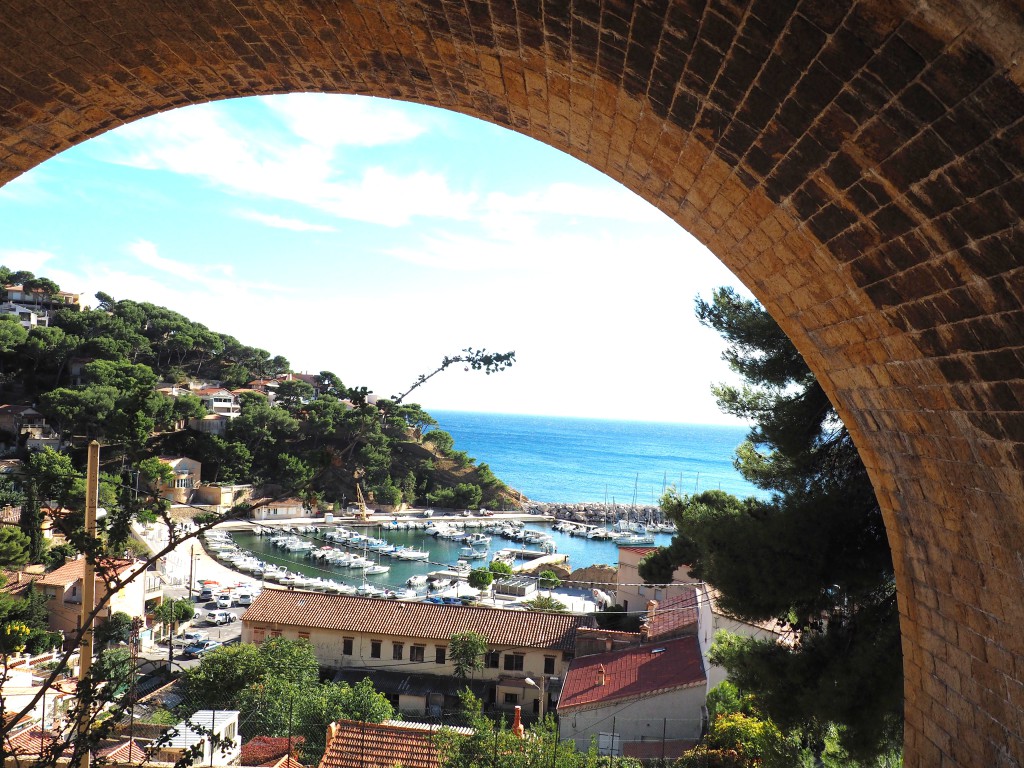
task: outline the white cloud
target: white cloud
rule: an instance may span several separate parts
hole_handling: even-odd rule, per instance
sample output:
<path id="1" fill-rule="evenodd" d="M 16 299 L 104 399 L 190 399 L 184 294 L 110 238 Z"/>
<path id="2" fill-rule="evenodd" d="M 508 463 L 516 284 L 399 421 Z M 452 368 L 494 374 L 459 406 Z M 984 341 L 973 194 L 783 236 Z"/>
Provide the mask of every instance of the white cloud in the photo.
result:
<path id="1" fill-rule="evenodd" d="M 55 258 L 55 254 L 44 250 L 22 249 L 0 249 L 0 263 L 14 271 L 30 271 L 38 274 L 44 266 Z"/>
<path id="2" fill-rule="evenodd" d="M 334 147 L 339 145 L 368 147 L 407 142 L 427 132 L 426 124 L 414 121 L 409 113 L 381 99 L 359 98 L 342 98 L 327 94 L 289 94 L 287 95 L 262 97 L 262 101 L 281 117 L 295 135 L 317 146 Z"/>
<path id="3" fill-rule="evenodd" d="M 284 136 L 265 131 L 257 135 L 211 104 L 171 111 L 128 125 L 104 137 L 102 153 L 109 162 L 197 177 L 236 196 L 289 201 L 342 218 L 398 227 L 417 217 L 467 219 L 477 195 L 453 192 L 443 174 L 420 171 L 404 175 L 379 167 L 344 167 L 334 150 L 335 144 L 288 135 Z"/>
<path id="4" fill-rule="evenodd" d="M 306 231 L 319 232 L 334 232 L 338 230 L 333 226 L 306 222 L 299 219 L 285 217 L 275 214 L 265 214 L 248 210 L 239 210 L 235 213 L 241 218 L 261 223 L 270 227 L 302 232 Z"/>
<path id="5" fill-rule="evenodd" d="M 666 217 L 662 213 L 624 186 L 613 184 L 597 187 L 568 183 L 554 183 L 520 195 L 511 195 L 500 191 L 487 196 L 485 207 L 487 217 L 502 218 L 529 215 L 567 217 L 583 217 L 643 224 L 665 223 Z"/>

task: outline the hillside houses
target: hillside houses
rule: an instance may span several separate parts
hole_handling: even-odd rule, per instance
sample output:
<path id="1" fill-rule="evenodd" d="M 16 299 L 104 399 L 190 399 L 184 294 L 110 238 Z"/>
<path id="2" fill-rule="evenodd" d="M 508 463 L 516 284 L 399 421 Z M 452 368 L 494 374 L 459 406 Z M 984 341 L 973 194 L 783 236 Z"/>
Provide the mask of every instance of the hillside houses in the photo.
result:
<path id="1" fill-rule="evenodd" d="M 242 617 L 242 641 L 258 644 L 271 637 L 310 640 L 321 665 L 358 680 L 368 673 L 401 711 L 421 715 L 453 706 L 456 694 L 467 682 L 454 679 L 454 666 L 447 649 L 453 634 L 473 630 L 488 639 L 483 668 L 476 672 L 471 683 L 488 707 L 512 711 L 517 704 L 536 712 L 539 708 L 539 691 L 525 683 L 525 678 L 563 677 L 574 655 L 577 630 L 594 625 L 592 617 L 571 614 L 498 610 L 489 608 L 394 601 L 318 593 L 264 590 Z"/>

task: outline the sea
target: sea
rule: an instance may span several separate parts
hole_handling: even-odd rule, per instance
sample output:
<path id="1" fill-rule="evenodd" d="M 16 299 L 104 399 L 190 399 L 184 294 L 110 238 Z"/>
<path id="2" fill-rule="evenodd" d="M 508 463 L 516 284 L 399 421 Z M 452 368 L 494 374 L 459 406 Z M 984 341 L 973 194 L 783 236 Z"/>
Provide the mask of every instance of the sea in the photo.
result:
<path id="1" fill-rule="evenodd" d="M 733 454 L 748 432 L 746 425 L 704 425 L 447 411 L 430 411 L 441 429 L 453 435 L 456 450 L 465 451 L 479 462 L 487 463 L 498 478 L 533 501 L 556 503 L 601 502 L 655 506 L 669 485 L 684 493 L 717 489 L 743 497 L 764 493 L 743 479 L 733 466 Z"/>
<path id="2" fill-rule="evenodd" d="M 733 452 L 746 436 L 746 426 L 698 425 L 446 411 L 431 411 L 439 426 L 453 436 L 456 448 L 489 465 L 497 477 L 533 501 L 555 503 L 610 502 L 640 506 L 656 505 L 666 487 L 673 486 L 686 494 L 716 488 L 739 496 L 762 495 L 761 491 L 745 481 L 732 465 Z M 383 588 L 401 589 L 410 576 L 454 565 L 460 557 L 460 544 L 427 536 L 422 531 L 377 529 L 374 533 L 394 544 L 426 548 L 431 554 L 427 564 L 384 559 L 391 569 L 387 574 L 367 577 L 367 581 Z M 287 566 L 292 570 L 358 585 L 361 579 L 349 569 L 337 569 L 274 549 L 267 538 L 248 534 L 234 534 L 235 542 L 266 560 Z M 532 522 L 526 526 L 552 535 L 559 553 L 569 554 L 572 569 L 594 564 L 618 564 L 618 548 L 612 542 L 573 537 L 553 530 L 550 524 Z M 502 547 L 524 546 L 496 538 L 489 549 L 491 553 Z M 655 544 L 663 547 L 671 543 L 671 535 L 657 534 Z"/>

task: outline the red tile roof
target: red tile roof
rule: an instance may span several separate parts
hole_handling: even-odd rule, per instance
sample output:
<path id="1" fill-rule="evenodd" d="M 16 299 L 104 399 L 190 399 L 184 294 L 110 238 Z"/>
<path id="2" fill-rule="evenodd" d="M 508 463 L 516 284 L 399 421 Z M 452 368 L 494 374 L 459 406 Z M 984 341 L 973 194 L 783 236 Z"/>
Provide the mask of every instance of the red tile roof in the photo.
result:
<path id="1" fill-rule="evenodd" d="M 459 632 L 474 631 L 484 636 L 492 646 L 530 647 L 573 652 L 577 628 L 594 625 L 592 617 L 561 613 L 511 611 L 491 608 L 404 602 L 381 599 L 277 590 L 263 590 L 241 618 L 244 625 L 265 624 L 371 633 L 389 636 L 398 634 L 427 639 L 447 639 Z"/>
<path id="2" fill-rule="evenodd" d="M 303 736 L 285 737 L 257 736 L 242 745 L 240 754 L 242 766 L 273 766 L 282 758 L 288 756 L 290 745 L 293 753 L 298 752 L 302 747 L 305 740 Z"/>
<path id="3" fill-rule="evenodd" d="M 706 676 L 696 635 L 683 638 L 574 659 L 567 673 L 557 708 L 559 712 L 599 707 L 611 702 L 637 698 L 667 691 L 706 684 Z M 599 671 L 603 666 L 605 683 L 599 686 Z"/>
<path id="4" fill-rule="evenodd" d="M 696 588 L 684 588 L 683 592 L 675 597 L 657 603 L 652 613 L 649 608 L 646 620 L 649 640 L 653 642 L 659 638 L 670 638 L 677 635 L 690 627 L 696 627 L 698 620 L 698 600 Z"/>
<path id="5" fill-rule="evenodd" d="M 440 764 L 437 748 L 429 731 L 387 724 L 365 723 L 343 720 L 329 726 L 327 748 L 318 768 L 391 768 L 398 764 L 405 768 L 437 768 Z"/>
<path id="6" fill-rule="evenodd" d="M 658 550 L 658 547 L 634 546 L 623 546 L 619 548 L 619 552 L 626 551 L 637 554 L 642 556 Z"/>
<path id="7" fill-rule="evenodd" d="M 145 747 L 135 740 L 127 740 L 120 743 L 109 745 L 96 751 L 95 757 L 102 758 L 108 763 L 120 763 L 124 762 L 143 763 L 149 759 L 150 754 Z"/>
<path id="8" fill-rule="evenodd" d="M 49 747 L 55 743 L 55 738 L 51 733 L 42 731 L 39 727 L 31 727 L 16 734 L 3 736 L 3 750 L 10 754 L 28 756 L 39 755 Z"/>
<path id="9" fill-rule="evenodd" d="M 65 586 L 74 583 L 84 578 L 86 561 L 83 556 L 67 563 L 46 575 L 37 582 L 42 585 Z M 119 576 L 134 567 L 145 565 L 141 561 L 125 560 L 108 560 L 97 563 L 97 571 L 104 570 L 107 574 Z M 100 578 L 99 573 L 96 578 Z"/>

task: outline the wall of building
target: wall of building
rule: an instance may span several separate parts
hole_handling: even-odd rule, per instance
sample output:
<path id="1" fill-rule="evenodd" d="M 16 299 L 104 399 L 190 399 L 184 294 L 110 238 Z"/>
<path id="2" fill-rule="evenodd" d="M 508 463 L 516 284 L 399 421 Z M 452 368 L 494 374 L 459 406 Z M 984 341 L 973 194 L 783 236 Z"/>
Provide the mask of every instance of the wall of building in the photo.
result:
<path id="1" fill-rule="evenodd" d="M 318 661 L 324 667 L 336 669 L 344 668 L 395 669 L 410 673 L 451 676 L 455 671 L 450 655 L 446 650 L 444 665 L 435 663 L 435 652 L 438 647 L 448 648 L 448 641 L 428 640 L 401 634 L 389 636 L 313 629 L 306 631 L 291 627 L 282 627 L 279 635 L 288 639 L 308 639 L 314 647 Z M 562 651 L 501 647 L 492 649 L 501 652 L 498 668 L 484 668 L 474 672 L 474 679 L 496 681 L 503 676 L 530 677 L 536 679 L 545 673 L 545 658 L 554 658 L 554 675 L 563 677 L 569 665 Z M 242 642 L 259 643 L 273 635 L 274 629 L 267 625 L 260 626 L 243 621 Z M 523 655 L 523 670 L 505 670 L 505 657 L 511 653 Z M 424 662 L 411 662 L 411 648 L 423 646 Z M 372 643 L 376 640 L 382 641 L 380 658 L 372 658 Z M 392 657 L 395 642 L 403 644 L 402 657 L 399 661 Z M 351 639 L 352 654 L 345 654 L 345 638 Z"/>
<path id="2" fill-rule="evenodd" d="M 622 702 L 609 702 L 607 706 L 583 710 L 559 711 L 559 733 L 562 740 L 575 740 L 578 748 L 585 751 L 589 746 L 592 737 L 596 738 L 601 733 L 616 733 L 623 742 L 640 741 L 657 741 L 663 739 L 698 739 L 702 732 L 705 686 L 700 685 Z"/>

